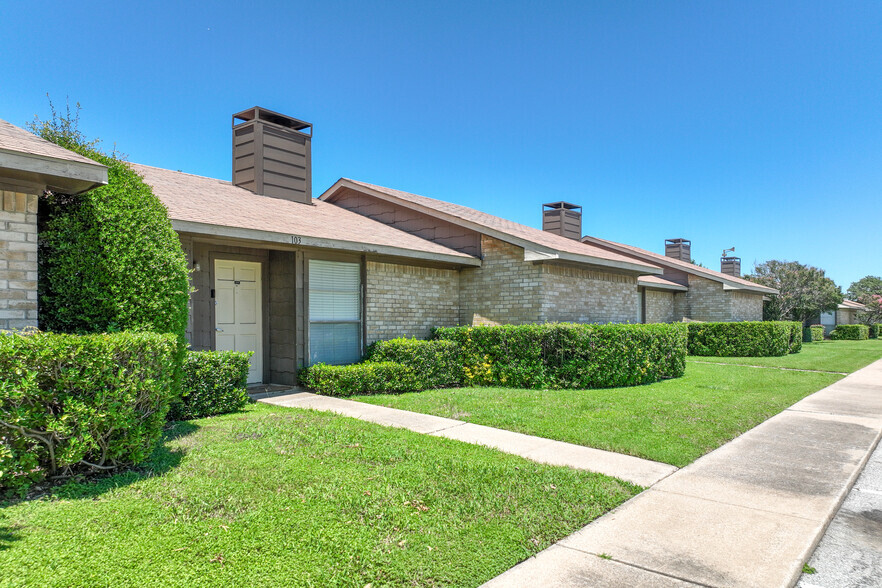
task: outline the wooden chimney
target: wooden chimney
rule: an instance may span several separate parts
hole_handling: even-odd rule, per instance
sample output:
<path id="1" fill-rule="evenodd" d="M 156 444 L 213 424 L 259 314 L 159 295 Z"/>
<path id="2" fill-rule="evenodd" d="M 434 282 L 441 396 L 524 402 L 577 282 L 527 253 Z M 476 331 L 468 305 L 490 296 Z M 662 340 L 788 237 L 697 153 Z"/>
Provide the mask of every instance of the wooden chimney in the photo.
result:
<path id="1" fill-rule="evenodd" d="M 543 231 L 554 233 L 575 240 L 580 240 L 582 236 L 582 207 L 570 203 L 562 202 L 549 203 L 543 205 Z"/>
<path id="2" fill-rule="evenodd" d="M 311 168 L 311 146 L 312 124 L 259 107 L 254 107 L 233 115 L 233 163 L 232 183 L 257 194 L 308 204 L 312 203 Z"/>
<path id="3" fill-rule="evenodd" d="M 665 239 L 665 256 L 687 262 L 691 262 L 691 241 L 686 239 L 679 238 L 675 239 Z"/>

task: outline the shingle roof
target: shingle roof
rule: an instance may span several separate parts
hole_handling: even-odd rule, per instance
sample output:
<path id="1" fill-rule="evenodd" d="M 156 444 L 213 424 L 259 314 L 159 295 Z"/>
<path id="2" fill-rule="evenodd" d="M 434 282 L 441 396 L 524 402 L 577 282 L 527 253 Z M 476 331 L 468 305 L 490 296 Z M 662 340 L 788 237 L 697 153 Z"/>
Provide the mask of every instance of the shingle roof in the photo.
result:
<path id="1" fill-rule="evenodd" d="M 312 205 L 259 195 L 225 181 L 138 164 L 129 164 L 141 176 L 167 208 L 171 220 L 206 225 L 244 229 L 356 244 L 383 248 L 387 253 L 394 248 L 396 254 L 421 258 L 431 255 L 441 256 L 442 260 L 454 263 L 459 261 L 473 265 L 478 261 L 473 257 L 394 228 L 334 205 L 314 199 Z"/>
<path id="2" fill-rule="evenodd" d="M 778 290 L 760 285 L 750 281 L 698 266 L 694 264 L 635 247 L 595 237 L 585 236 L 582 241 L 584 243 L 610 247 L 621 253 L 644 259 L 661 266 L 665 266 L 726 284 L 732 288 L 756 291 L 771 294 L 777 294 Z"/>
<path id="3" fill-rule="evenodd" d="M 464 206 L 410 193 L 345 178 L 342 178 L 318 198 L 322 200 L 330 199 L 336 191 L 344 187 L 367 190 L 372 194 L 385 200 L 404 204 L 459 225 L 469 227 L 503 240 L 507 237 L 521 243 L 532 244 L 538 248 L 563 253 L 562 258 L 573 261 L 618 268 L 649 274 L 660 273 L 660 268 L 653 264 L 583 243 L 505 219 Z"/>
<path id="4" fill-rule="evenodd" d="M 845 299 L 842 303 L 838 305 L 838 308 L 843 309 L 863 310 L 865 311 L 869 309 L 862 303 Z"/>
<path id="5" fill-rule="evenodd" d="M 92 165 L 98 167 L 104 166 L 93 160 L 41 138 L 26 130 L 16 126 L 0 118 L 0 150 L 84 164 Z"/>

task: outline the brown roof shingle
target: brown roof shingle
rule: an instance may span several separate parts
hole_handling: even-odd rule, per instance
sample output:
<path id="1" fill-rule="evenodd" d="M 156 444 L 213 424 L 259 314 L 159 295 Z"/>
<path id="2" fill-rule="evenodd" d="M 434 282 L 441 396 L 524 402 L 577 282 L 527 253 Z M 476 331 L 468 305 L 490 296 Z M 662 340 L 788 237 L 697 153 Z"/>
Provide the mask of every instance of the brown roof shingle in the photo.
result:
<path id="1" fill-rule="evenodd" d="M 779 293 L 776 289 L 766 287 L 739 277 L 734 277 L 687 262 L 669 257 L 633 246 L 619 243 L 595 237 L 584 236 L 583 243 L 609 247 L 626 254 L 639 258 L 644 258 L 658 265 L 671 267 L 689 273 L 728 284 L 737 288 L 772 294 Z"/>
<path id="2" fill-rule="evenodd" d="M 394 228 L 334 205 L 314 199 L 311 205 L 256 194 L 225 181 L 138 164 L 129 164 L 141 176 L 167 208 L 172 220 L 216 226 L 237 228 L 362 244 L 394 249 L 404 255 L 413 251 L 413 257 L 429 254 L 444 256 L 449 263 L 460 259 L 471 264 L 476 258 Z"/>
<path id="3" fill-rule="evenodd" d="M 481 228 L 488 232 L 500 234 L 547 249 L 572 255 L 584 262 L 610 266 L 623 266 L 632 271 L 642 271 L 646 273 L 660 273 L 660 269 L 655 265 L 597 247 L 521 224 L 464 206 L 431 198 L 350 179 L 343 178 L 319 197 L 322 201 L 328 199 L 339 189 L 343 187 L 367 189 L 373 194 L 389 201 L 414 204 L 421 210 L 438 216 L 456 224 Z"/>
<path id="4" fill-rule="evenodd" d="M 91 159 L 57 145 L 33 134 L 0 118 L 0 150 L 60 160 L 103 167 L 102 165 Z"/>

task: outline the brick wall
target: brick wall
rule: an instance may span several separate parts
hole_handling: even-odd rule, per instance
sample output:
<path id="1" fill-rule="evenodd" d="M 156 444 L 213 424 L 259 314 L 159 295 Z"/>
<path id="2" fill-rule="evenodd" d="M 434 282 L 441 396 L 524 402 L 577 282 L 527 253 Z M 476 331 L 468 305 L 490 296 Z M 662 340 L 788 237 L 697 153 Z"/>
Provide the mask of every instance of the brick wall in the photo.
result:
<path id="1" fill-rule="evenodd" d="M 848 309 L 836 309 L 836 323 L 837 325 L 841 324 L 846 325 L 853 324 L 857 324 L 858 322 L 856 318 L 856 311 Z"/>
<path id="2" fill-rule="evenodd" d="M 543 278 L 541 266 L 524 261 L 524 249 L 482 234 L 481 244 L 483 259 L 482 267 L 464 269 L 461 273 L 460 304 L 459 324 L 523 324 L 541 321 L 542 293 Z"/>
<path id="3" fill-rule="evenodd" d="M 8 191 L 0 191 L 0 330 L 17 329 L 37 325 L 37 195 Z"/>
<path id="4" fill-rule="evenodd" d="M 694 320 L 705 321 L 732 321 L 732 302 L 729 292 L 724 291 L 721 283 L 696 276 L 689 275 L 689 289 L 686 295 L 686 316 Z"/>
<path id="5" fill-rule="evenodd" d="M 639 323 L 639 297 L 635 277 L 550 264 L 542 264 L 542 302 L 540 310 L 539 320 L 545 322 L 608 323 Z"/>
<path id="6" fill-rule="evenodd" d="M 459 298 L 460 278 L 459 271 L 374 262 L 368 261 L 366 269 L 366 318 L 367 343 L 403 336 L 427 339 L 433 327 L 442 326 L 456 326 L 459 322 Z"/>
<path id="7" fill-rule="evenodd" d="M 297 383 L 298 357 L 302 357 L 302 350 L 298 355 L 298 343 L 302 348 L 303 342 L 302 330 L 298 334 L 295 310 L 296 299 L 302 299 L 303 293 L 302 283 L 298 289 L 296 274 L 295 252 L 270 250 L 269 254 L 268 271 L 269 301 L 268 317 L 269 339 L 269 381 L 276 384 L 293 385 Z"/>
<path id="8" fill-rule="evenodd" d="M 757 293 L 739 292 L 728 292 L 732 297 L 732 321 L 761 321 L 763 317 L 763 307 L 762 294 Z"/>
<path id="9" fill-rule="evenodd" d="M 645 294 L 646 315 L 645 318 L 645 323 L 666 323 L 673 322 L 682 318 L 682 317 L 675 318 L 675 298 L 676 294 L 674 292 L 653 290 L 646 289 Z M 678 297 L 684 298 L 682 294 Z"/>

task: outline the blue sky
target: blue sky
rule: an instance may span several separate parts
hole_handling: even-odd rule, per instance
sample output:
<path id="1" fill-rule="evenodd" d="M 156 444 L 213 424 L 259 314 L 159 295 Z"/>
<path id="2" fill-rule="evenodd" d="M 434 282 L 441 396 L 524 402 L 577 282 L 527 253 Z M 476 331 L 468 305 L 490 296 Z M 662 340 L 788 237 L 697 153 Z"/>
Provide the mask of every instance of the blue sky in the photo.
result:
<path id="1" fill-rule="evenodd" d="M 691 238 L 695 260 L 718 270 L 720 250 L 735 246 L 745 271 L 768 259 L 795 260 L 823 268 L 843 289 L 864 275 L 882 272 L 882 2 L 385 2 L 31 2 L 0 4 L 5 39 L 0 50 L 0 117 L 19 125 L 48 114 L 46 92 L 59 107 L 67 97 L 82 104 L 81 130 L 126 153 L 131 161 L 225 179 L 230 177 L 231 114 L 257 104 L 314 123 L 313 188 L 317 196 L 341 175 L 462 204 L 533 226 L 541 226 L 540 204 L 563 199 L 584 206 L 583 232 L 661 252 L 665 237 Z"/>

